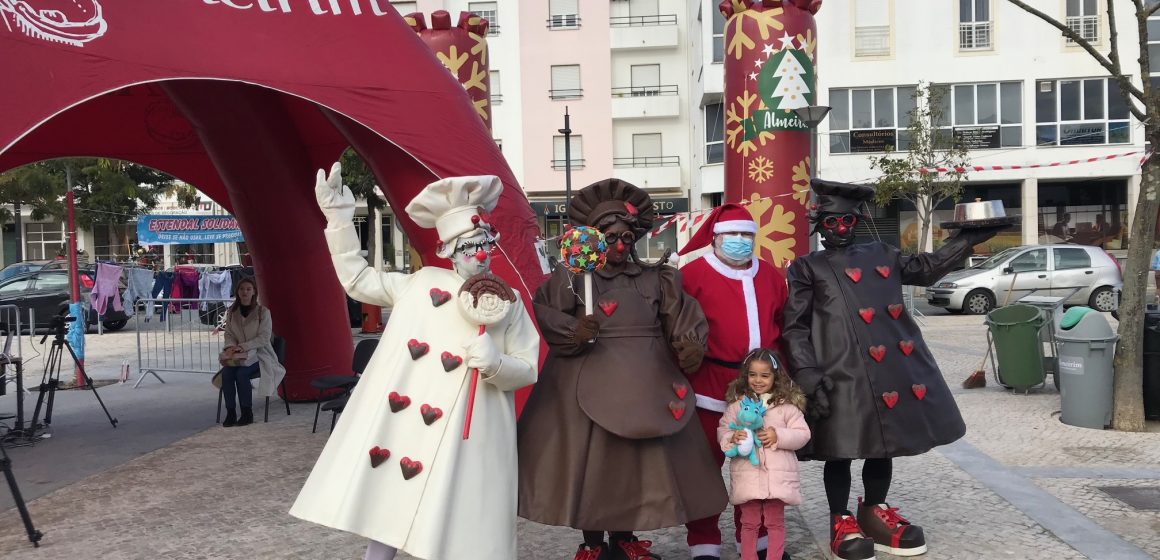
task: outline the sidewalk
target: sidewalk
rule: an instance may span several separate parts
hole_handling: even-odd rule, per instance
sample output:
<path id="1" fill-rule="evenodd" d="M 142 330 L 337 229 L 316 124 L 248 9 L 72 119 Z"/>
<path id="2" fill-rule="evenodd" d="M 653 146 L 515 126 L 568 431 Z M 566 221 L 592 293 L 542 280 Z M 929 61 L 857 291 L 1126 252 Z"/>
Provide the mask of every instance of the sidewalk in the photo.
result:
<path id="1" fill-rule="evenodd" d="M 1072 428 L 1058 422 L 1059 396 L 1052 387 L 1027 395 L 1012 395 L 990 383 L 986 389 L 965 391 L 958 384 L 979 365 L 986 347 L 981 317 L 927 317 L 925 333 L 968 423 L 968 436 L 959 442 L 922 456 L 896 459 L 890 500 L 903 514 L 925 528 L 930 547 L 927 559 L 1056 558 L 1160 558 L 1160 433 L 1128 434 Z M 98 558 L 107 559 L 239 559 L 243 558 L 360 559 L 366 544 L 361 538 L 300 521 L 286 514 L 325 442 L 326 433 L 310 434 L 314 405 L 298 404 L 289 417 L 272 406 L 271 423 L 239 428 L 212 427 L 45 494 L 29 504 L 35 524 L 46 535 L 39 550 L 30 547 L 13 509 L 1 514 L 0 557 L 14 559 Z M 828 532 L 820 463 L 805 463 L 803 473 L 804 506 L 787 510 L 787 550 L 796 559 L 822 559 Z M 576 531 L 519 522 L 520 560 L 570 560 L 580 537 Z M 134 411 L 133 399 L 153 401 L 157 406 L 132 418 L 132 423 L 148 425 L 165 416 L 165 402 L 190 400 L 196 385 L 175 382 L 135 391 L 121 385 L 101 394 Z M 17 476 L 25 480 L 56 476 L 45 463 L 32 474 L 28 466 L 37 456 L 49 454 L 86 462 L 85 452 L 69 454 L 63 434 L 13 454 Z M 653 549 L 667 560 L 688 559 L 683 527 L 642 535 L 657 542 Z M 77 392 L 79 405 L 64 408 L 89 419 L 86 429 L 112 432 L 89 395 Z M 212 423 L 213 392 L 196 406 L 198 423 Z M 725 558 L 736 558 L 733 543 L 725 543 Z M 732 532 L 730 511 L 723 518 L 726 535 Z M 1139 510 L 1111 495 L 1138 500 Z M 128 412 L 121 412 L 122 429 L 130 429 Z M 860 492 L 856 462 L 854 497 Z M 0 412 L 10 407 L 10 401 L 0 400 Z"/>

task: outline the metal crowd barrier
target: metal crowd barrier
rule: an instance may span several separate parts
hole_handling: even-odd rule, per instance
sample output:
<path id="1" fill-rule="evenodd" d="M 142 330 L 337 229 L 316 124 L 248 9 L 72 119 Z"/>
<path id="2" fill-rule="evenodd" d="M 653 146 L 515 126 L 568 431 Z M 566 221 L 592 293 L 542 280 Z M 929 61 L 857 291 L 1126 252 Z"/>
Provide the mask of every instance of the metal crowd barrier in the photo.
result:
<path id="1" fill-rule="evenodd" d="M 136 389 L 149 374 L 164 382 L 158 372 L 215 373 L 220 369 L 218 358 L 225 345 L 223 332 L 225 313 L 232 300 L 171 298 L 139 301 L 134 316 L 137 339 L 138 371 L 140 377 L 134 385 Z"/>

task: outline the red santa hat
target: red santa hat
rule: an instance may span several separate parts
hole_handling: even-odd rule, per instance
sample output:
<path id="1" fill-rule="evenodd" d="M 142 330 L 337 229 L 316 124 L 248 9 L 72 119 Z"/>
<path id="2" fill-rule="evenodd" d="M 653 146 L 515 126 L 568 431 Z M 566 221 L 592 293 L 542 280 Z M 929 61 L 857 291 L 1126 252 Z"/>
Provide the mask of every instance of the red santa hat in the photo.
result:
<path id="1" fill-rule="evenodd" d="M 710 245 L 715 234 L 728 233 L 745 233 L 756 234 L 758 228 L 749 211 L 740 205 L 733 203 L 728 203 L 714 209 L 697 232 L 693 234 L 689 241 L 677 254 L 682 255 Z"/>

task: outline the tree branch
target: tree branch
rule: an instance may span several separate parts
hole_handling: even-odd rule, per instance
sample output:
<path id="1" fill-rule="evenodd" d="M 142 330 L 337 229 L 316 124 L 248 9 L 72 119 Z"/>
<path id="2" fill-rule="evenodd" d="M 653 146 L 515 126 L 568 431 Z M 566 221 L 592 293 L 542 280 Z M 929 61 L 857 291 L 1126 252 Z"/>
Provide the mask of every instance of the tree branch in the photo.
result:
<path id="1" fill-rule="evenodd" d="M 1157 4 L 1147 9 L 1144 13 L 1145 17 L 1149 17 L 1155 14 L 1160 8 L 1160 3 Z"/>
<path id="2" fill-rule="evenodd" d="M 1116 82 L 1121 95 L 1124 99 L 1126 105 L 1137 119 L 1143 123 L 1146 113 L 1136 107 L 1131 90 L 1134 86 L 1129 78 L 1123 72 L 1119 54 L 1118 39 L 1118 32 L 1114 7 L 1115 0 L 1107 0 L 1107 11 L 1109 22 L 1109 34 L 1110 50 L 1109 57 L 1114 69 L 1112 76 Z M 1143 90 L 1140 94 L 1140 100 L 1146 99 Z M 1146 57 L 1147 53 L 1142 53 L 1141 57 Z M 1142 59 L 1142 63 L 1146 63 L 1146 59 Z"/>
<path id="3" fill-rule="evenodd" d="M 1041 11 L 1028 5 L 1022 0 L 1007 0 L 1011 3 L 1028 13 L 1040 19 L 1059 30 L 1063 36 L 1069 39 L 1082 48 L 1098 63 L 1119 81 L 1127 79 L 1114 63 L 1096 50 L 1092 44 L 1069 27 Z M 1120 82 L 1121 91 L 1126 89 L 1134 98 L 1146 103 L 1145 94 L 1130 81 L 1126 84 Z M 1134 115 L 1142 121 L 1146 118 L 1143 113 L 1133 103 L 1129 103 L 1129 107 Z"/>

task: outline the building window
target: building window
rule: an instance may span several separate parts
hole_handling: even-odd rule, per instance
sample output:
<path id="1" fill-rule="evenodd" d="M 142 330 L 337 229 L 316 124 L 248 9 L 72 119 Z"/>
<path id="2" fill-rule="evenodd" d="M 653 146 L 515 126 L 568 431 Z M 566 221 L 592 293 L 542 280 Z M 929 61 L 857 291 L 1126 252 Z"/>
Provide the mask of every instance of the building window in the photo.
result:
<path id="1" fill-rule="evenodd" d="M 646 65 L 631 65 L 631 96 L 654 96 L 661 94 L 660 81 L 660 65 L 656 64 L 650 64 Z"/>
<path id="2" fill-rule="evenodd" d="M 959 0 L 959 45 L 961 50 L 990 50 L 992 46 L 992 23 L 990 19 L 990 0 Z"/>
<path id="3" fill-rule="evenodd" d="M 705 106 L 705 162 L 708 164 L 723 163 L 724 157 L 724 115 L 723 102 Z"/>
<path id="4" fill-rule="evenodd" d="M 1040 146 L 1066 145 L 1121 144 L 1131 143 L 1130 114 L 1116 83 L 1106 78 L 1058 80 L 1037 81 L 1036 86 L 1036 143 Z"/>
<path id="5" fill-rule="evenodd" d="M 54 258 L 63 250 L 65 235 L 63 223 L 26 223 L 25 228 L 25 260 L 33 260 L 50 259 Z"/>
<path id="6" fill-rule="evenodd" d="M 887 56 L 891 54 L 890 0 L 855 0 L 855 56 Z"/>
<path id="7" fill-rule="evenodd" d="M 909 146 L 908 129 L 915 106 L 915 86 L 903 86 L 868 89 L 831 89 L 829 95 L 833 109 L 829 117 L 830 135 L 830 153 L 871 152 L 881 152 L 889 150 L 906 150 Z"/>
<path id="8" fill-rule="evenodd" d="M 935 86 L 935 90 L 942 104 L 936 125 L 941 129 L 949 132 L 966 149 L 990 149 L 1022 146 L 1021 83 L 1017 82 L 1002 83 L 962 84 Z"/>
<path id="9" fill-rule="evenodd" d="M 565 170 L 568 159 L 565 148 L 565 137 L 561 135 L 553 137 L 553 159 L 552 163 L 553 169 L 560 170 Z M 582 169 L 584 165 L 583 148 L 582 137 L 577 135 L 570 136 L 570 154 L 571 165 L 573 169 Z"/>
<path id="10" fill-rule="evenodd" d="M 549 12 L 548 27 L 551 29 L 574 29 L 580 27 L 580 18 L 578 12 L 578 0 L 549 0 Z"/>
<path id="11" fill-rule="evenodd" d="M 580 78 L 580 65 L 560 65 L 551 67 L 551 86 L 550 95 L 551 99 L 574 99 L 582 97 L 582 92 Z"/>
<path id="12" fill-rule="evenodd" d="M 722 63 L 724 59 L 725 49 L 724 37 L 726 21 L 720 10 L 715 8 L 711 10 L 713 14 L 712 19 L 712 62 L 717 63 Z"/>
<path id="13" fill-rule="evenodd" d="M 501 104 L 503 100 L 500 77 L 500 72 L 497 70 L 489 71 L 490 93 L 490 98 L 492 106 Z"/>
<path id="14" fill-rule="evenodd" d="M 500 26 L 499 26 L 497 2 L 470 2 L 468 5 L 468 11 L 477 15 L 488 21 L 489 25 L 487 35 L 492 36 L 499 35 Z"/>
<path id="15" fill-rule="evenodd" d="M 658 133 L 632 134 L 632 158 L 615 158 L 614 167 L 657 167 L 679 163 L 679 157 L 667 158 L 663 156 L 662 143 L 662 135 Z"/>
<path id="16" fill-rule="evenodd" d="M 400 1 L 398 2 L 391 2 L 392 7 L 402 16 L 417 12 L 419 11 L 416 1 Z"/>
<path id="17" fill-rule="evenodd" d="M 1099 26 L 1100 20 L 1097 0 L 1066 0 L 1066 23 L 1068 27 L 1082 38 L 1092 43 L 1099 42 Z M 1067 43 L 1074 43 L 1069 38 Z"/>

